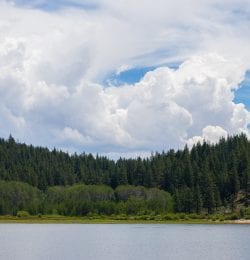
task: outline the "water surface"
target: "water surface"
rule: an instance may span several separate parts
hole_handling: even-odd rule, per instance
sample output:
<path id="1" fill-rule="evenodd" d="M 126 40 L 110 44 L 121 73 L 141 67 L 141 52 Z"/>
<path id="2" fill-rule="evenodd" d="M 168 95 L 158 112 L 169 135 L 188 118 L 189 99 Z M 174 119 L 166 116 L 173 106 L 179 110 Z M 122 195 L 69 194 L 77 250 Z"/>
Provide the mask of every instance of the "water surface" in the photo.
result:
<path id="1" fill-rule="evenodd" d="M 193 259 L 216 259 L 225 260 L 250 259 L 250 225 L 209 225 L 161 224 L 157 225 L 153 224 L 89 224 L 0 224 L 0 259 L 11 260 L 21 259 L 30 260 L 42 259 L 61 260 L 67 259 L 71 260 L 75 259 L 98 260 L 140 260 Z"/>

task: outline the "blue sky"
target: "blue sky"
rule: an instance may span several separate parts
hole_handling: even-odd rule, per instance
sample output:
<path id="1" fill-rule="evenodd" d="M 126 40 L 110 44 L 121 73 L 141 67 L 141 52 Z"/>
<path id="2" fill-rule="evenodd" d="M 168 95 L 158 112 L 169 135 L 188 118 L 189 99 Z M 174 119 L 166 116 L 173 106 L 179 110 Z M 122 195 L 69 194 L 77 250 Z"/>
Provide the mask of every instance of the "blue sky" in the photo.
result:
<path id="1" fill-rule="evenodd" d="M 169 64 L 163 64 L 156 66 L 142 67 L 127 69 L 118 73 L 116 72 L 114 72 L 107 76 L 103 83 L 106 84 L 112 84 L 117 86 L 125 84 L 134 84 L 138 82 L 143 78 L 146 73 L 154 70 L 158 67 L 168 67 L 172 69 L 176 69 L 179 67 L 179 63 L 171 63 Z"/>
<path id="2" fill-rule="evenodd" d="M 245 104 L 248 109 L 250 109 L 250 71 L 248 71 L 244 80 L 240 85 L 241 87 L 240 89 L 236 91 L 235 95 L 235 99 L 234 99 L 236 103 L 241 103 Z"/>
<path id="3" fill-rule="evenodd" d="M 30 0 L 15 0 L 16 5 L 23 7 L 35 8 L 46 11 L 56 11 L 62 9 L 68 8 L 83 9 L 89 10 L 90 9 L 98 9 L 98 4 L 93 1 L 82 1 L 66 0 L 50 1 L 42 0 L 38 1 Z M 147 67 L 140 67 L 127 70 L 118 74 L 114 73 L 109 74 L 105 80 L 104 79 L 104 84 L 108 84 L 107 83 L 116 85 L 129 84 L 133 84 L 140 81 L 146 72 L 150 71 L 156 68 L 158 66 L 149 66 Z M 237 103 L 241 103 L 245 104 L 247 108 L 250 108 L 250 71 L 248 71 L 244 80 L 240 85 L 241 87 L 235 93 L 235 97 L 234 101 Z M 240 5 L 232 11 L 237 19 L 246 20 L 250 20 L 250 15 L 248 11 L 244 9 L 243 10 Z M 176 64 L 165 64 L 172 68 L 176 68 L 179 66 Z"/>
<path id="4" fill-rule="evenodd" d="M 97 5 L 93 3 L 95 1 L 74 1 L 68 0 L 70 1 L 64 0 L 51 1 L 37 0 L 15 0 L 14 3 L 18 6 L 28 8 L 34 8 L 46 11 L 54 11 L 54 12 L 61 9 L 70 8 L 81 9 L 85 9 L 90 10 L 88 9 L 93 9 L 97 8 Z"/>
<path id="5" fill-rule="evenodd" d="M 10 133 L 22 142 L 74 152 L 90 152 L 108 155 L 112 157 L 141 155 L 145 156 L 152 151 L 160 151 L 172 148 L 178 149 L 205 139 L 215 143 L 220 137 L 243 132 L 249 137 L 250 111 L 250 2 L 246 0 L 232 0 L 228 1 L 210 0 L 199 1 L 131 0 L 124 1 L 104 0 L 60 0 L 56 1 L 40 0 L 8 0 L 0 2 L 0 137 L 7 137 Z M 242 86 L 237 90 L 233 89 L 237 85 Z"/>
<path id="6" fill-rule="evenodd" d="M 127 70 L 122 72 L 118 74 L 114 73 L 108 76 L 104 83 L 108 84 L 112 84 L 117 86 L 125 84 L 134 84 L 140 81 L 146 73 L 153 70 L 157 68 L 158 67 L 144 67 L 140 68 L 136 68 Z M 235 93 L 234 103 L 243 103 L 249 110 L 250 108 L 250 71 L 246 71 L 245 79 L 239 84 L 240 87 Z M 178 68 L 178 64 L 168 64 L 164 66 L 167 66 L 174 69 Z"/>

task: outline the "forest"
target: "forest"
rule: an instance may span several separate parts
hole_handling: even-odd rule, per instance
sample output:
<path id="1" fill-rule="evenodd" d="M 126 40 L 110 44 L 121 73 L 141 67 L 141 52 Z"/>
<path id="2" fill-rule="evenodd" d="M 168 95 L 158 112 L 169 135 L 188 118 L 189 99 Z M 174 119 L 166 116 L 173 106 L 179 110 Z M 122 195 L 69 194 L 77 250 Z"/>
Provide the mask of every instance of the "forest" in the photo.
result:
<path id="1" fill-rule="evenodd" d="M 205 213 L 210 214 L 224 210 L 234 211 L 240 205 L 244 208 L 248 207 L 250 188 L 250 142 L 244 134 L 221 138 L 217 144 L 210 144 L 206 142 L 198 143 L 190 149 L 186 146 L 181 150 L 172 150 L 154 153 L 148 158 L 125 159 L 121 158 L 115 161 L 103 156 L 94 156 L 90 154 L 70 154 L 54 149 L 51 152 L 48 148 L 36 147 L 17 142 L 11 135 L 7 140 L 0 138 L 0 215 L 17 215 L 19 211 L 25 211 L 32 215 L 43 214 L 58 214 L 68 216 L 84 216 L 89 214 L 110 215 L 116 214 L 135 215 L 175 213 Z"/>

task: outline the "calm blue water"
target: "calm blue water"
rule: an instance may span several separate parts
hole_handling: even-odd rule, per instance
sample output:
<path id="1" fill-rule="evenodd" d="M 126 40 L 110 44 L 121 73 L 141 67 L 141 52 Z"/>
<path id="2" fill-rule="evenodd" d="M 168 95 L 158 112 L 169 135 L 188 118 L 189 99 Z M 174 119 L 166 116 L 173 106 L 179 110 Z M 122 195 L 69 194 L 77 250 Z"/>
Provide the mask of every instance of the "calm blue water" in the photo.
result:
<path id="1" fill-rule="evenodd" d="M 75 224 L 0 224 L 0 259 L 7 260 L 23 259 L 28 260 L 44 259 L 59 260 L 69 259 L 104 260 L 140 260 L 193 259 L 217 259 L 224 260 L 250 259 L 250 225 L 185 225 L 181 224 L 163 225 L 144 224 L 139 225 L 135 224 L 131 225 L 113 224 L 114 225 L 96 224 L 89 225 Z"/>

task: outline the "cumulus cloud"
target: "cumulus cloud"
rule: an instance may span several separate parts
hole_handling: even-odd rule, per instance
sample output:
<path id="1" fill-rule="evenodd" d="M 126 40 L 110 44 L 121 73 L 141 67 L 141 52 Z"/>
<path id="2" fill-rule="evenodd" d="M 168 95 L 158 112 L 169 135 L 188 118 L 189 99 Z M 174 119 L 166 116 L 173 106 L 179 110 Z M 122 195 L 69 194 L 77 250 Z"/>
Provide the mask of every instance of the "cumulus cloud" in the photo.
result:
<path id="1" fill-rule="evenodd" d="M 205 141 L 211 143 L 215 143 L 219 141 L 222 137 L 226 138 L 228 135 L 227 131 L 222 128 L 223 127 L 217 126 L 213 126 L 209 125 L 202 129 L 202 135 L 200 136 L 193 136 L 192 138 L 188 139 L 187 143 L 190 148 L 194 145 L 198 143 L 202 143 Z"/>
<path id="2" fill-rule="evenodd" d="M 233 25 L 240 10 L 247 14 L 250 10 L 249 1 L 241 1 L 240 5 L 231 0 L 222 9 L 216 1 L 194 1 L 194 7 L 186 1 L 176 1 L 170 4 L 163 0 L 151 1 L 143 1 L 143 8 L 134 1 L 95 1 L 96 9 L 85 9 L 63 8 L 53 12 L 30 8 L 24 8 L 3 1 L 0 5 L 0 135 L 6 137 L 11 133 L 21 141 L 73 151 L 88 151 L 110 154 L 145 154 L 149 151 L 183 147 L 185 143 L 191 144 L 206 139 L 215 142 L 222 136 L 243 132 L 249 135 L 250 114 L 243 104 L 234 104 L 234 94 L 250 66 L 250 54 L 248 47 L 250 39 L 246 18 Z M 159 67 L 149 72 L 138 83 L 116 87 L 102 85 L 103 80 L 112 72 L 118 74 L 129 68 L 148 65 Z M 160 64 L 180 61 L 180 65 L 176 70 Z M 80 4 L 87 1 L 71 1 Z M 234 9 L 238 6 L 238 14 Z M 209 14 L 214 14 L 210 20 Z M 38 1 L 40 4 L 47 1 Z"/>

